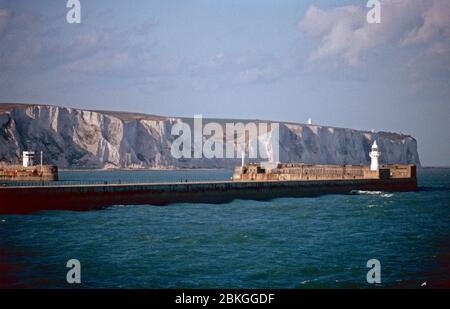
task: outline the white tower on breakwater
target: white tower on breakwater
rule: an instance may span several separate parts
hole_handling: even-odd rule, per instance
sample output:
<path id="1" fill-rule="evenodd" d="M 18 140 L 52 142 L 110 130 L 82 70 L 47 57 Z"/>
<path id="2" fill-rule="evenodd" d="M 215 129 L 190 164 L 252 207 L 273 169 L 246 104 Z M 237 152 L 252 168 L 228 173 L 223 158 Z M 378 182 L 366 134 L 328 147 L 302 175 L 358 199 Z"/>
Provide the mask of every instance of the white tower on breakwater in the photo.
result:
<path id="1" fill-rule="evenodd" d="M 24 167 L 29 167 L 34 165 L 34 160 L 35 152 L 33 151 L 23 151 L 23 155 L 22 156 L 23 162 L 22 162 Z"/>
<path id="2" fill-rule="evenodd" d="M 370 170 L 374 171 L 378 170 L 379 166 L 378 158 L 379 158 L 381 153 L 379 152 L 378 147 L 376 142 L 375 140 L 371 148 L 371 153 L 370 151 L 369 155 L 371 158 L 371 163 Z"/>

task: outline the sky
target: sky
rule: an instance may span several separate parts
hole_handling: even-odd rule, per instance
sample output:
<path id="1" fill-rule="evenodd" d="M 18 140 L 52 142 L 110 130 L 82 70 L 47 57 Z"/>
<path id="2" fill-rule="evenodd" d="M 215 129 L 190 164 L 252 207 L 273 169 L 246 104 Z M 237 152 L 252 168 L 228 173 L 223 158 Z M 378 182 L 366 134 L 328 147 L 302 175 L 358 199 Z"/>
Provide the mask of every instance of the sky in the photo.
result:
<path id="1" fill-rule="evenodd" d="M 305 123 L 309 117 L 316 124 L 367 130 L 388 131 L 409 134 L 417 139 L 421 163 L 425 166 L 450 166 L 450 0 L 381 0 L 381 23 L 367 23 L 367 1 L 219 0 L 136 0 L 130 1 L 108 0 L 81 0 L 81 24 L 68 24 L 66 0 L 0 0 L 0 102 L 40 103 L 90 109 L 131 111 L 169 116 L 192 116 L 196 114 L 216 118 L 241 118 L 299 122 Z"/>

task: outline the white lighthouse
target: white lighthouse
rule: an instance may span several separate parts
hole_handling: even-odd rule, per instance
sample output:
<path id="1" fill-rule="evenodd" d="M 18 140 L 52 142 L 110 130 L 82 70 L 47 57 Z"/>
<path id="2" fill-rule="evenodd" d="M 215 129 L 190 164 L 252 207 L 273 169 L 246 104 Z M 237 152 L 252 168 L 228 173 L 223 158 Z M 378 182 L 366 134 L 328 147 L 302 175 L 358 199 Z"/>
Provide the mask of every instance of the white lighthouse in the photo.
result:
<path id="1" fill-rule="evenodd" d="M 371 148 L 371 153 L 370 151 L 369 155 L 371 158 L 371 163 L 370 170 L 375 171 L 377 171 L 379 167 L 379 165 L 378 158 L 379 158 L 381 153 L 379 152 L 378 147 L 376 142 L 375 140 Z"/>

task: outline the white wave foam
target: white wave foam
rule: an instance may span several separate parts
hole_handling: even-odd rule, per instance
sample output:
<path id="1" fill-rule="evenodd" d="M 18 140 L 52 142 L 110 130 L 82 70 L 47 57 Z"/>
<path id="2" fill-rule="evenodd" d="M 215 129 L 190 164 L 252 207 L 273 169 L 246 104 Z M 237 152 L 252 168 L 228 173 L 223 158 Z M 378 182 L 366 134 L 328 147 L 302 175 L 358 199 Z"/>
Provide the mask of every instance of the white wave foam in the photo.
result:
<path id="1" fill-rule="evenodd" d="M 387 193 L 383 191 L 373 191 L 357 190 L 353 190 L 352 189 L 351 194 L 362 195 L 378 195 L 382 197 L 388 198 L 393 196 L 393 193 Z"/>
<path id="2" fill-rule="evenodd" d="M 385 193 L 382 191 L 373 191 L 357 190 L 352 190 L 351 192 L 352 194 L 363 195 L 381 195 Z"/>

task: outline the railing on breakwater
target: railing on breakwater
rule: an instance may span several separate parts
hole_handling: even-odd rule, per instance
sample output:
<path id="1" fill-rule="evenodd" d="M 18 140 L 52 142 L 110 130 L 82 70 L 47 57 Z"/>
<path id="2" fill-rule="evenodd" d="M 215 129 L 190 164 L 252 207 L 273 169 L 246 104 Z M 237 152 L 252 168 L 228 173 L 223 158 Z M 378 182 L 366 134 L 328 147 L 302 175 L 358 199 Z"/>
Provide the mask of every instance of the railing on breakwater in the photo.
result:
<path id="1" fill-rule="evenodd" d="M 226 181 L 230 180 L 229 178 L 217 177 L 187 177 L 183 178 L 177 177 L 171 177 L 173 178 L 159 179 L 132 179 L 128 178 L 124 179 L 95 180 L 70 180 L 48 181 L 0 181 L 0 187 L 22 187 L 40 186 L 44 187 L 53 186 L 64 186 L 95 185 L 109 185 L 132 184 L 155 183 L 177 183 L 194 182 L 217 181 Z"/>

